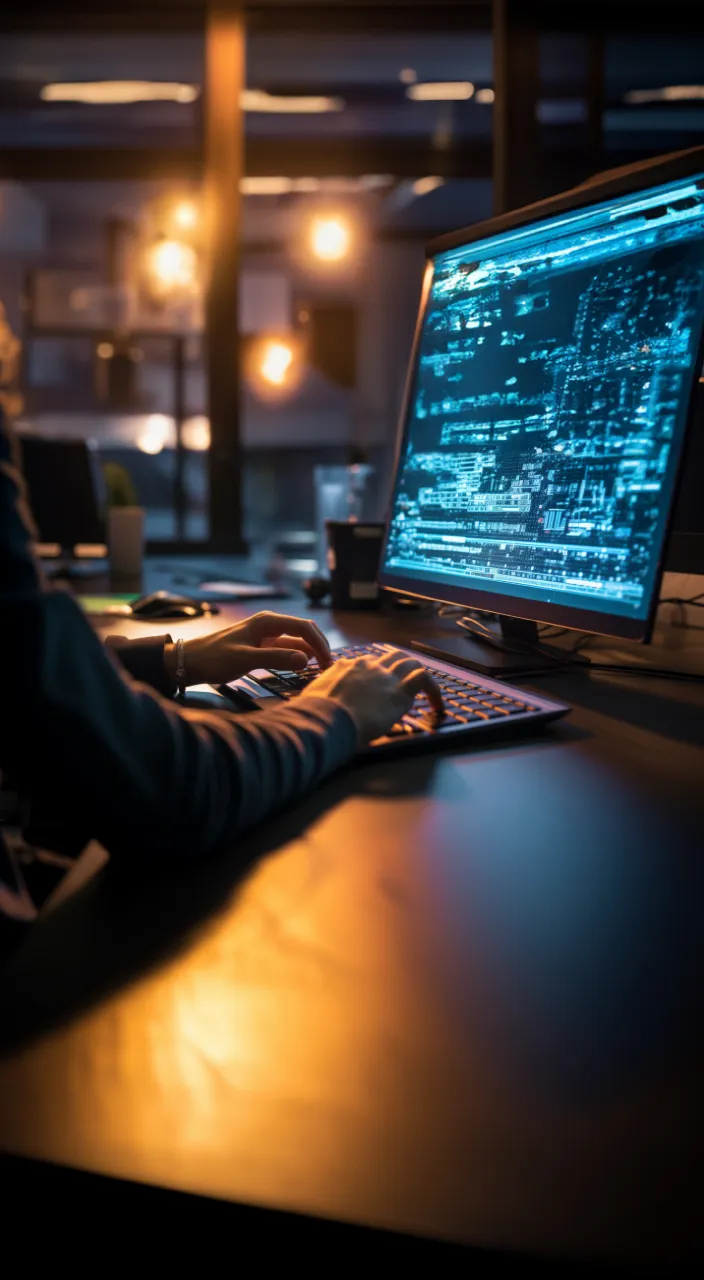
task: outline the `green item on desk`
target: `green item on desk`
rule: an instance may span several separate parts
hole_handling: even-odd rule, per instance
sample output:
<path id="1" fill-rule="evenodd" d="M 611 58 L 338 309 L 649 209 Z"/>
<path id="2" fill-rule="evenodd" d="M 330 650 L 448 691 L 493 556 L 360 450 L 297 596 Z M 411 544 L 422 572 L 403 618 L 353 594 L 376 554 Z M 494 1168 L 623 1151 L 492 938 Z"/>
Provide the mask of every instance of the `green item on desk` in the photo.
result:
<path id="1" fill-rule="evenodd" d="M 122 507 L 130 507 L 138 505 L 137 493 L 129 472 L 123 465 L 110 462 L 103 464 L 102 470 L 107 496 L 107 508 Z"/>
<path id="2" fill-rule="evenodd" d="M 131 606 L 134 601 L 139 598 L 138 593 L 123 593 L 100 596 L 78 596 L 77 600 L 84 612 L 89 616 L 130 616 L 132 611 Z"/>

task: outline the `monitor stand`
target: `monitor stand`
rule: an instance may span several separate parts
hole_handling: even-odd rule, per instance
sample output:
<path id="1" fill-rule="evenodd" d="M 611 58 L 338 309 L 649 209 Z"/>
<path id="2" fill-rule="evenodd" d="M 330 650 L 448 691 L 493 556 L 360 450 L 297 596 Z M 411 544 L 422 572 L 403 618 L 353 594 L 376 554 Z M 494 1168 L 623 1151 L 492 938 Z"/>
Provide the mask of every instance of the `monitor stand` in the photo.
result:
<path id="1" fill-rule="evenodd" d="M 436 642 L 415 640 L 410 644 L 413 649 L 447 662 L 499 678 L 523 675 L 547 673 L 574 663 L 587 665 L 590 659 L 582 654 L 572 654 L 567 650 L 541 643 L 536 622 L 499 615 L 499 631 L 487 629 L 485 634 L 470 632 L 459 627 Z"/>

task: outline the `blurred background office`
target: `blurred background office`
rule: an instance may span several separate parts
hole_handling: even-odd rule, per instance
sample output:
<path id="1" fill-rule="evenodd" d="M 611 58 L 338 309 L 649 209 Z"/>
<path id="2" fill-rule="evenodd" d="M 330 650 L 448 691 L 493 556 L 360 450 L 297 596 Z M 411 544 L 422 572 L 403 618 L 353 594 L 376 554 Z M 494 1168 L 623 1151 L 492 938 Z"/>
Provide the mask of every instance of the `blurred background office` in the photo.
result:
<path id="1" fill-rule="evenodd" d="M 365 517 L 381 517 L 429 237 L 567 187 L 596 171 L 704 141 L 704 42 L 698 5 L 674 2 L 658 8 L 627 2 L 516 3 L 511 0 L 416 3 L 225 3 L 120 1 L 108 11 L 29 1 L 0 17 L 0 286 L 3 381 L 21 433 L 89 441 L 102 468 L 108 462 L 146 512 L 146 536 L 153 549 L 232 551 L 278 539 L 295 571 L 310 572 L 315 562 L 315 467 L 363 464 Z"/>

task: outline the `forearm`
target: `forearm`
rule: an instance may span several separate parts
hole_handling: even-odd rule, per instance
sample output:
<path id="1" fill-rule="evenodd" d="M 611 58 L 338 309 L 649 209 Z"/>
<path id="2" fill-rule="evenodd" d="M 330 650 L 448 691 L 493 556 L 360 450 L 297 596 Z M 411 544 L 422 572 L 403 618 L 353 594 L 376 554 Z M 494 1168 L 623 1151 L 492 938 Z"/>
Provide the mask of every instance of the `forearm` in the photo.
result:
<path id="1" fill-rule="evenodd" d="M 30 824 L 40 845 L 57 848 L 38 834 L 52 830 L 72 849 L 94 837 L 118 857 L 186 858 L 229 846 L 242 831 L 316 783 L 355 753 L 358 735 L 350 716 L 333 699 L 312 699 L 256 716 L 181 711 L 145 688 L 135 686 L 116 669 L 78 607 L 64 592 L 43 593 L 30 548 L 30 535 L 7 439 L 0 419 L 0 671 L 4 673 L 2 708 L 0 712 L 0 772 L 8 772 L 30 805 Z"/>
<path id="2" fill-rule="evenodd" d="M 175 648 L 170 635 L 160 635 L 130 639 L 117 635 L 109 635 L 105 641 L 106 647 L 133 679 L 146 684 L 165 696 L 173 696 L 177 690 L 175 656 Z"/>
<path id="3" fill-rule="evenodd" d="M 183 858 L 205 854 L 232 844 L 238 834 L 315 784 L 354 754 L 357 734 L 349 715 L 331 699 L 313 699 L 255 716 L 180 711 L 146 689 L 130 686 L 113 666 L 72 600 L 60 594 L 40 598 L 24 628 L 12 625 L 5 633 L 5 644 L 12 635 L 39 633 L 40 647 L 34 658 L 25 644 L 12 657 L 28 698 L 15 707 L 14 761 L 31 806 L 32 828 L 62 828 L 69 840 L 78 827 L 83 839 L 96 838 L 116 857 Z M 8 751 L 0 726 L 0 764 Z"/>

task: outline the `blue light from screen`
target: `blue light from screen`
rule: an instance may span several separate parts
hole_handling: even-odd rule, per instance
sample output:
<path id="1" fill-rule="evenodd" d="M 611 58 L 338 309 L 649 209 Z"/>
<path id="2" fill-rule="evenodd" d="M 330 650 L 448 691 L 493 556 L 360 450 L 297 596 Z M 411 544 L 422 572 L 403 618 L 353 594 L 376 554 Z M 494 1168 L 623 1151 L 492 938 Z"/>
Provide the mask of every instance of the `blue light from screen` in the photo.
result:
<path id="1" fill-rule="evenodd" d="M 384 571 L 417 582 L 420 593 L 441 596 L 444 584 L 640 619 L 648 616 L 678 463 L 704 317 L 704 178 L 704 174 L 575 211 L 436 255 L 415 363 L 407 423 L 395 485 Z"/>

